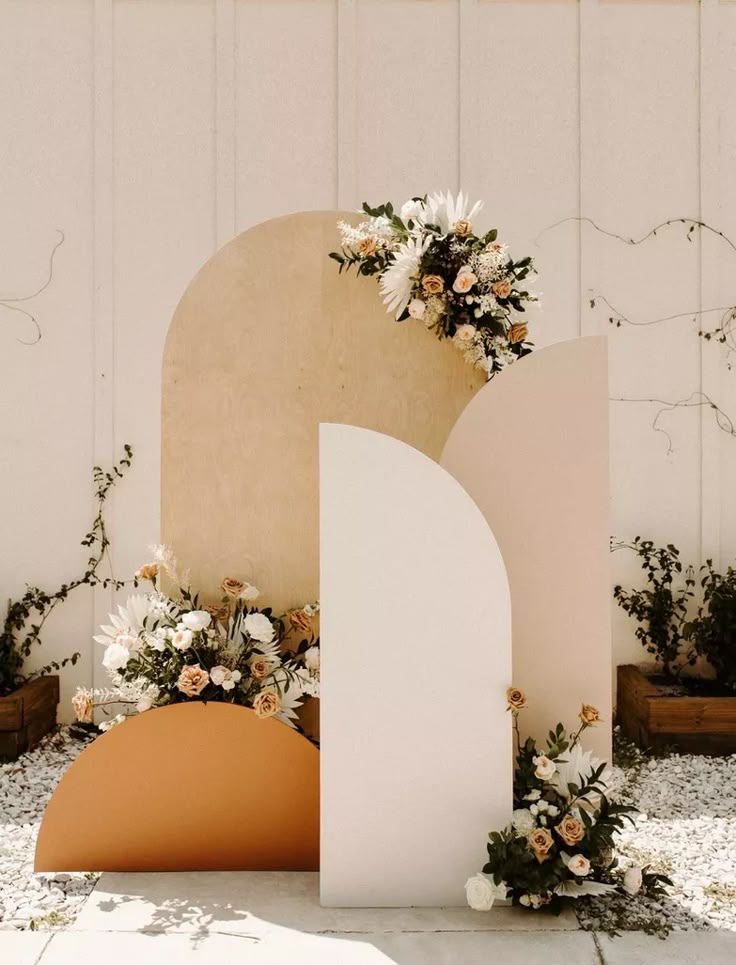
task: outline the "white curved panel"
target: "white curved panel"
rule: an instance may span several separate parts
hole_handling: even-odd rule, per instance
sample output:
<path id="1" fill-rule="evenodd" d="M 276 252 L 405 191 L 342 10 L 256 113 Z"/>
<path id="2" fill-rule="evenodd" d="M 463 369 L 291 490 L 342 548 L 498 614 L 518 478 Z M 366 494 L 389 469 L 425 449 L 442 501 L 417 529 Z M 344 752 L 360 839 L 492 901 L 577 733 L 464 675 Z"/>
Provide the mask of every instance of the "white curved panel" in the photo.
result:
<path id="1" fill-rule="evenodd" d="M 608 497 L 608 425 L 607 346 L 605 337 L 593 336 L 562 342 L 532 353 L 499 374 L 471 400 L 450 433 L 440 463 L 458 479 L 479 506 L 497 538 L 507 567 L 513 607 L 513 683 L 527 692 L 531 706 L 519 717 L 522 729 L 541 738 L 559 719 L 573 725 L 581 702 L 591 703 L 601 711 L 605 724 L 587 733 L 585 743 L 600 755 L 610 757 L 612 711 Z"/>
<path id="2" fill-rule="evenodd" d="M 511 669 L 510 607 L 507 577 L 498 546 L 481 512 L 456 480 L 425 455 L 392 437 L 348 425 L 320 425 L 322 698 L 321 703 L 321 903 L 332 906 L 463 905 L 465 879 L 484 862 L 486 833 L 507 823 L 511 811 L 512 773 L 510 719 L 505 709 Z"/>

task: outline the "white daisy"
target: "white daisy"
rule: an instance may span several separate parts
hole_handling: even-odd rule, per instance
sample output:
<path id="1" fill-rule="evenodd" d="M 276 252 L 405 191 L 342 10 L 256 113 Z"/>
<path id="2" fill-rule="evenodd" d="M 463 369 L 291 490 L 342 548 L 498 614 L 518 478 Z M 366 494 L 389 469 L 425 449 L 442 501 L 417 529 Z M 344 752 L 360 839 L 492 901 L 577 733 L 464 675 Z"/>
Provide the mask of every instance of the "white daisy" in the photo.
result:
<path id="1" fill-rule="evenodd" d="M 421 238 L 412 235 L 394 252 L 391 263 L 381 277 L 380 288 L 384 303 L 387 307 L 387 311 L 395 312 L 397 320 L 407 307 L 410 300 L 421 260 L 432 240 L 431 234 Z"/>

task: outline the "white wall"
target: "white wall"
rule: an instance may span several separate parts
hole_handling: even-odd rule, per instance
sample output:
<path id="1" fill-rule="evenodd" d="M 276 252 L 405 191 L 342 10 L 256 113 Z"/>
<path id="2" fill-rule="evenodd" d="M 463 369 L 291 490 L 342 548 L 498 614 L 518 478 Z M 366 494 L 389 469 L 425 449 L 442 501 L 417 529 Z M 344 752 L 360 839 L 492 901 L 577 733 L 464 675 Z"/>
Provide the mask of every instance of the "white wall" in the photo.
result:
<path id="1" fill-rule="evenodd" d="M 687 243 L 682 229 L 633 248 L 572 222 L 539 234 L 561 219 L 585 214 L 610 231 L 637 237 L 672 216 L 702 217 L 736 238 L 736 190 L 731 176 L 736 160 L 736 2 L 726 0 L 343 0 L 0 0 L 0 296 L 26 293 L 41 283 L 57 227 L 66 233 L 51 286 L 31 304 L 44 335 L 33 347 L 18 342 L 34 333 L 19 314 L 0 306 L 0 534 L 0 593 L 15 596 L 26 580 L 51 586 L 76 572 L 85 555 L 77 543 L 91 518 L 91 464 L 108 464 L 126 441 L 136 448 L 134 469 L 115 497 L 110 513 L 116 574 L 128 575 L 158 531 L 160 359 L 169 316 L 189 277 L 222 242 L 260 220 L 292 210 L 349 206 L 459 185 L 486 200 L 485 226 L 497 225 L 516 251 L 537 254 L 544 305 L 533 332 L 539 345 L 581 333 L 611 331 L 612 397 L 682 399 L 702 389 L 736 419 L 736 377 L 715 349 L 699 340 L 691 316 L 653 326 L 610 328 L 606 310 L 589 308 L 590 292 L 602 293 L 634 322 L 736 302 L 733 251 L 715 238 Z M 716 430 L 712 410 L 694 407 L 662 416 L 673 445 L 651 428 L 657 404 L 612 402 L 612 534 L 674 541 L 693 558 L 710 553 L 725 562 L 736 554 L 736 509 L 729 497 L 736 480 L 736 439 Z M 89 682 L 100 655 L 89 636 L 110 602 L 108 593 L 76 598 L 49 625 L 47 653 L 82 649 L 85 661 L 66 675 L 65 697 L 77 681 Z M 617 659 L 640 656 L 624 617 L 616 613 Z M 612 556 L 613 580 L 636 577 L 635 564 L 620 553 Z"/>

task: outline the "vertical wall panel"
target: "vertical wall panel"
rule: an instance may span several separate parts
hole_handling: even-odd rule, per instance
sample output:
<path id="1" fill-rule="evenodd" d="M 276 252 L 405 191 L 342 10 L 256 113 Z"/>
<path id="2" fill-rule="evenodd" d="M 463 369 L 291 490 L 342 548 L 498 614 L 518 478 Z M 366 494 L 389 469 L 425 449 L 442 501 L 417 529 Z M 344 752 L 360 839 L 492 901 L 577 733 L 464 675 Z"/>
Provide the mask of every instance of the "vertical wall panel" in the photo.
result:
<path id="1" fill-rule="evenodd" d="M 92 518 L 92 288 L 90 271 L 92 252 L 92 5 L 90 0 L 70 0 L 61 4 L 52 0 L 7 0 L 0 5 L 0 116 L 3 122 L 0 149 L 0 297 L 29 294 L 45 281 L 50 251 L 61 228 L 67 239 L 57 253 L 52 284 L 36 300 L 20 305 L 37 315 L 43 338 L 33 346 L 18 340 L 34 340 L 36 330 L 18 313 L 0 306 L 0 529 L 3 550 L 0 556 L 0 594 L 3 608 L 8 598 L 22 594 L 26 581 L 51 589 L 83 572 L 88 552 L 78 545 Z M 34 652 L 31 668 L 80 649 L 85 656 L 72 675 L 87 680 L 90 673 L 91 594 L 82 589 L 46 624 L 46 648 Z M 67 704 L 73 682 L 68 672 L 62 692 L 62 704 Z"/>
<path id="2" fill-rule="evenodd" d="M 238 232 L 271 217 L 301 210 L 330 209 L 336 204 L 336 0 L 238 0 L 236 11 L 236 219 Z"/>
<path id="3" fill-rule="evenodd" d="M 125 441 L 133 444 L 136 452 L 133 470 L 116 495 L 114 536 L 116 568 L 127 577 L 146 556 L 149 543 L 159 541 L 160 377 L 163 344 L 171 315 L 188 281 L 215 249 L 215 78 L 214 7 L 211 0 L 116 0 L 114 7 L 114 211 L 115 444 L 118 451 Z"/>

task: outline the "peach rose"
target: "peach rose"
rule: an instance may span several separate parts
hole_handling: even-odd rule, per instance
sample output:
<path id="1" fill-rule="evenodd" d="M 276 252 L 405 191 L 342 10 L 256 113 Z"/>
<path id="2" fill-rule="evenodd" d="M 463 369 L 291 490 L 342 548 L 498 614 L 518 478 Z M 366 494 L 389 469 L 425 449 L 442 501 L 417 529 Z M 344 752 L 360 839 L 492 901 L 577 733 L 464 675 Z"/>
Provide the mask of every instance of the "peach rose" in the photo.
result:
<path id="1" fill-rule="evenodd" d="M 224 605 L 206 605 L 202 608 L 211 615 L 213 621 L 227 624 L 230 616 L 230 610 L 228 606 Z"/>
<path id="2" fill-rule="evenodd" d="M 590 726 L 594 724 L 600 720 L 600 715 L 597 709 L 592 706 L 587 704 L 583 704 L 578 716 L 583 724 Z"/>
<path id="3" fill-rule="evenodd" d="M 245 587 L 245 584 L 240 580 L 232 578 L 226 578 L 222 581 L 221 588 L 224 594 L 229 597 L 238 598 Z"/>
<path id="4" fill-rule="evenodd" d="M 584 828 L 580 821 L 571 815 L 567 815 L 562 820 L 555 828 L 560 837 L 568 846 L 572 846 L 581 841 L 584 836 Z"/>
<path id="5" fill-rule="evenodd" d="M 460 236 L 467 236 L 472 231 L 472 223 L 466 219 L 460 219 L 454 224 L 452 229 L 454 233 Z"/>
<path id="6" fill-rule="evenodd" d="M 491 286 L 491 290 L 496 297 L 506 298 L 510 295 L 512 288 L 511 282 L 507 278 L 494 282 Z"/>
<path id="7" fill-rule="evenodd" d="M 72 699 L 72 705 L 77 720 L 81 723 L 91 723 L 94 704 L 92 698 L 87 694 L 83 692 L 78 692 Z"/>
<path id="8" fill-rule="evenodd" d="M 154 581 L 159 572 L 159 565 L 156 563 L 148 563 L 139 568 L 134 575 L 136 580 L 142 581 L 145 580 Z"/>
<path id="9" fill-rule="evenodd" d="M 278 693 L 273 689 L 268 688 L 263 690 L 258 694 L 253 703 L 253 710 L 258 718 L 263 719 L 270 717 L 277 713 L 280 709 L 281 703 Z"/>
<path id="10" fill-rule="evenodd" d="M 460 268 L 452 287 L 455 292 L 459 294 L 464 294 L 468 292 L 478 280 L 474 272 L 467 265 Z"/>
<path id="11" fill-rule="evenodd" d="M 514 344 L 522 342 L 525 340 L 528 334 L 528 326 L 524 323 L 518 323 L 518 322 L 511 325 L 508 331 L 508 340 L 510 344 Z"/>
<path id="12" fill-rule="evenodd" d="M 530 848 L 533 852 L 538 862 L 541 863 L 547 858 L 548 854 L 554 843 L 552 836 L 547 828 L 537 828 L 527 839 Z"/>
<path id="13" fill-rule="evenodd" d="M 527 703 L 527 698 L 524 692 L 517 688 L 512 687 L 507 690 L 507 697 L 508 709 L 519 712 L 518 711 L 525 708 Z"/>
<path id="14" fill-rule="evenodd" d="M 267 660 L 263 658 L 256 658 L 251 661 L 250 666 L 251 676 L 255 679 L 263 679 L 268 675 L 272 668 L 272 664 Z"/>
<path id="15" fill-rule="evenodd" d="M 208 684 L 210 679 L 208 672 L 197 665 L 187 665 L 183 667 L 176 684 L 178 690 L 188 696 L 193 697 L 198 696 Z"/>
<path id="16" fill-rule="evenodd" d="M 433 274 L 423 276 L 422 281 L 422 286 L 427 293 L 432 294 L 438 294 L 444 291 L 444 281 L 440 275 Z"/>
<path id="17" fill-rule="evenodd" d="M 367 257 L 373 255 L 375 252 L 377 247 L 375 239 L 371 237 L 368 237 L 361 239 L 357 246 L 357 251 L 362 255 Z"/>
<path id="18" fill-rule="evenodd" d="M 289 611 L 288 616 L 291 623 L 294 628 L 302 632 L 307 633 L 311 631 L 311 617 L 302 609 L 298 609 Z"/>

